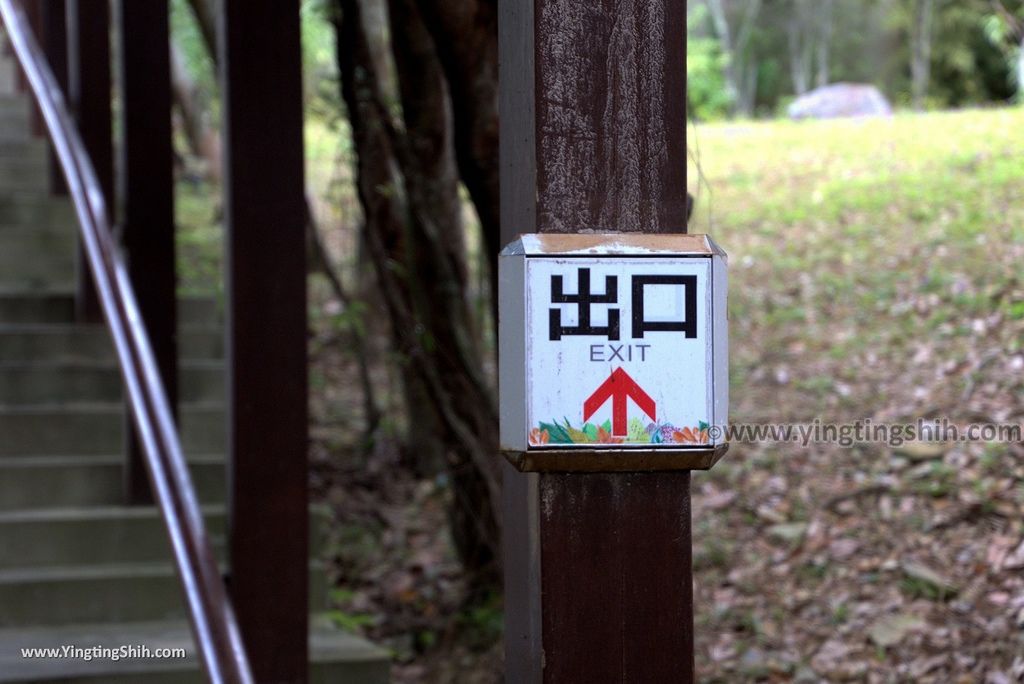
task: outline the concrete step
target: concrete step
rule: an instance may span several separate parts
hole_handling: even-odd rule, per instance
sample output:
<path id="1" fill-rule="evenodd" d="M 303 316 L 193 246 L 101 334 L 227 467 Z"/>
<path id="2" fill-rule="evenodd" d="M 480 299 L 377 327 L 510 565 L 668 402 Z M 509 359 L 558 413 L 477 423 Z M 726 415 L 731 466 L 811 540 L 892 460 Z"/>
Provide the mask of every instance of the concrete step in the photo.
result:
<path id="1" fill-rule="evenodd" d="M 49 178 L 50 158 L 48 154 L 17 155 L 13 154 L 0 154 L 0 172 L 5 178 L 29 175 L 40 179 Z M 6 189 L 11 188 L 6 183 L 2 186 Z"/>
<path id="2" fill-rule="evenodd" d="M 20 122 L 15 125 L 6 125 L 0 128 L 0 140 L 7 142 L 21 142 L 29 139 L 33 137 L 28 125 L 22 125 Z"/>
<path id="3" fill-rule="evenodd" d="M 125 419 L 125 407 L 119 402 L 114 403 L 50 406 L 0 406 L 0 456 L 99 455 L 118 453 L 121 449 Z M 226 429 L 225 409 L 220 404 L 192 404 L 183 406 L 181 413 L 181 438 L 185 453 L 225 453 Z"/>
<path id="4" fill-rule="evenodd" d="M 30 100 L 27 96 L 6 94 L 0 94 L 0 124 L 26 126 L 28 125 L 30 120 L 31 106 Z"/>
<path id="5" fill-rule="evenodd" d="M 187 610 L 181 588 L 174 569 L 168 562 L 64 567 L 36 567 L 0 570 L 0 628 L 22 628 L 35 626 L 83 623 L 123 622 L 187 618 Z M 322 563 L 310 563 L 310 605 L 318 610 L 326 606 L 326 579 Z"/>
<path id="6" fill-rule="evenodd" d="M 0 95 L 0 112 L 5 112 L 15 110 L 27 109 L 30 102 L 30 96 L 22 93 L 18 93 L 13 95 L 7 94 Z M 0 63 L 4 63 L 8 61 L 6 58 L 0 59 Z"/>
<path id="7" fill-rule="evenodd" d="M 22 291 L 26 292 L 56 290 L 65 290 L 75 285 L 74 267 L 63 263 L 55 264 L 53 260 L 47 260 L 42 263 L 34 264 L 23 269 L 18 277 L 0 278 L 0 288 L 9 291 Z"/>
<path id="8" fill-rule="evenodd" d="M 10 157 L 2 157 L 0 161 L 0 187 L 10 191 L 39 191 L 48 192 L 50 179 L 48 167 L 44 164 L 33 163 L 36 160 L 23 160 Z M 0 126 L 6 126 L 4 117 L 0 116 Z"/>
<path id="9" fill-rule="evenodd" d="M 76 682 L 92 684 L 201 684 L 207 681 L 200 671 L 197 652 L 187 621 L 174 621 L 73 625 L 56 627 L 0 630 L 0 684 L 49 684 Z M 311 623 L 309 642 L 310 684 L 385 684 L 389 681 L 390 659 L 387 652 L 360 638 L 327 626 L 324 619 L 313 619 Z M 66 645 L 112 649 L 146 647 L 152 652 L 157 648 L 185 649 L 186 659 L 127 658 L 94 658 L 88 661 L 81 658 L 22 658 L 22 648 L 61 648 Z"/>
<path id="10" fill-rule="evenodd" d="M 11 456 L 0 458 L 0 512 L 46 508 L 67 508 L 117 505 L 123 501 L 124 456 L 119 454 L 94 456 L 46 456 L 24 457 Z M 226 467 L 223 457 L 211 455 L 188 456 L 191 475 L 199 501 L 205 504 L 219 503 L 225 501 L 227 484 Z"/>
<path id="11" fill-rule="evenodd" d="M 0 357 L 0 405 L 20 404 L 102 402 L 117 401 L 124 396 L 120 368 L 113 363 L 5 363 Z M 215 361 L 191 361 L 181 364 L 179 376 L 179 398 L 185 402 L 223 401 L 225 380 L 223 364 Z"/>
<path id="12" fill-rule="evenodd" d="M 66 225 L 75 227 L 77 218 L 70 200 L 51 196 L 47 189 L 13 191 L 0 186 L 0 225 L 43 226 Z M 19 144 L 0 138 L 0 150 Z M 20 145 L 30 146 L 25 140 Z"/>
<path id="13" fill-rule="evenodd" d="M 32 104 L 28 98 L 17 95 L 0 94 L 0 124 L 6 128 L 21 132 L 30 132 Z"/>
<path id="14" fill-rule="evenodd" d="M 35 567 L 50 568 L 168 562 L 171 552 L 162 518 L 155 507 L 108 506 L 103 507 L 54 508 L 0 512 L 0 546 L 4 551 L 0 556 L 0 571 L 21 569 L 25 570 Z M 223 558 L 225 519 L 224 506 L 209 506 L 204 511 L 207 530 L 218 557 Z"/>
<path id="15" fill-rule="evenodd" d="M 17 510 L 0 512 L 0 546 L 4 551 L 0 556 L 0 571 L 38 567 L 49 568 L 135 564 L 142 563 L 169 563 L 172 555 L 163 520 L 156 506 L 111 506 L 59 507 Z M 205 505 L 203 512 L 209 536 L 219 561 L 223 563 L 225 542 L 226 516 L 224 504 Z M 319 559 L 324 553 L 324 539 L 329 518 L 319 506 L 310 507 L 310 558 Z"/>
<path id="16" fill-rule="evenodd" d="M 77 258 L 73 243 L 50 250 L 37 246 L 27 246 L 14 243 L 9 246 L 5 239 L 3 249 L 0 253 L 0 288 L 7 290 L 23 290 L 27 291 L 42 290 L 69 289 L 76 282 Z"/>
<path id="17" fill-rule="evenodd" d="M 64 292 L 49 293 L 45 292 L 29 293 L 20 292 L 0 291 L 0 323 L 7 324 L 36 323 L 70 323 L 74 321 L 75 313 L 74 300 L 72 296 Z"/>
<path id="18" fill-rule="evenodd" d="M 0 138 L 27 138 L 33 136 L 31 122 L 32 106 L 28 97 L 17 94 L 8 94 L 0 91 Z"/>
<path id="19" fill-rule="evenodd" d="M 0 325 L 0 359 L 10 361 L 39 362 L 47 361 L 62 362 L 115 361 L 113 346 L 106 328 L 100 325 Z M 183 326 L 179 333 L 178 341 L 180 358 L 186 360 L 208 360 L 223 358 L 224 332 L 217 326 Z"/>
<path id="20" fill-rule="evenodd" d="M 0 61 L 0 94 L 9 95 L 13 95 L 17 93 L 17 72 L 15 66 L 12 61 L 8 60 Z"/>
<path id="21" fill-rule="evenodd" d="M 78 236 L 76 225 L 71 223 L 49 226 L 43 225 L 24 225 L 0 224 L 0 240 L 5 247 L 10 246 L 12 250 L 16 249 L 32 255 L 38 254 L 38 250 L 47 251 L 62 250 L 69 249 L 73 251 L 77 250 Z"/>
<path id="22" fill-rule="evenodd" d="M 28 173 L 37 175 L 41 174 L 48 177 L 50 165 L 50 157 L 46 152 L 47 148 L 44 144 L 37 146 L 26 144 L 19 150 L 6 151 L 0 147 L 0 172 L 14 174 Z"/>
<path id="23" fill-rule="evenodd" d="M 33 137 L 26 140 L 4 142 L 0 140 L 0 159 L 30 159 L 43 164 L 48 157 L 48 143 L 44 137 Z"/>
<path id="24" fill-rule="evenodd" d="M 75 280 L 78 258 L 78 244 L 73 225 L 67 224 L 63 226 L 0 226 L 0 288 L 9 290 L 18 287 L 24 288 L 26 284 L 42 284 L 44 289 L 58 289 L 52 285 L 47 288 L 45 283 L 59 283 L 67 290 Z"/>
<path id="25" fill-rule="evenodd" d="M 66 290 L 37 292 L 5 291 L 0 290 L 0 325 L 23 324 L 69 324 L 74 322 L 74 296 Z M 214 325 L 220 322 L 219 303 L 214 298 L 190 296 L 179 298 L 178 307 L 179 322 L 184 326 Z"/>

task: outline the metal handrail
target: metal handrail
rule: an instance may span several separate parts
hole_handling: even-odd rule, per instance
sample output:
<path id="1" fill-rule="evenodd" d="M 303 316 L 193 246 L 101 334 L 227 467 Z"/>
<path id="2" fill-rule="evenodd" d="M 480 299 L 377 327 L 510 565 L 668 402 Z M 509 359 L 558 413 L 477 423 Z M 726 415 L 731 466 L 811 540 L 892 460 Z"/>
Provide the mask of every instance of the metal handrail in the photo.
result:
<path id="1" fill-rule="evenodd" d="M 62 93 L 23 12 L 13 0 L 0 0 L 0 13 L 13 49 L 35 96 L 64 175 L 76 211 L 86 260 L 92 273 L 107 325 L 112 335 L 130 407 L 157 502 L 170 539 L 178 575 L 184 589 L 192 628 L 206 674 L 212 682 L 230 684 L 254 682 L 235 614 L 219 572 L 175 426 L 173 416 L 123 259 L 116 249 L 103 193 L 81 138 L 69 114 Z"/>

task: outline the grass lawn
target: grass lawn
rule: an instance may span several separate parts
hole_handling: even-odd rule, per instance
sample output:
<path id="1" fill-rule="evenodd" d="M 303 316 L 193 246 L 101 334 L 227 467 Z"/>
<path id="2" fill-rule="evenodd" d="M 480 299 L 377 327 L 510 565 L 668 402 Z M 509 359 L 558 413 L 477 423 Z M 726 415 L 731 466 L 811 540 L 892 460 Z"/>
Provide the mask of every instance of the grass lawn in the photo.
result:
<path id="1" fill-rule="evenodd" d="M 872 420 L 877 423 L 947 418 L 960 425 L 975 422 L 1024 423 L 1024 108 L 901 115 L 890 118 L 812 122 L 742 122 L 689 128 L 688 186 L 698 201 L 690 232 L 709 232 L 729 251 L 733 422 Z M 880 443 L 799 446 L 739 443 L 711 473 L 694 475 L 694 507 L 698 664 L 701 681 L 826 680 L 1003 681 L 1024 672 L 1024 451 L 1020 444 L 975 443 L 904 447 Z"/>

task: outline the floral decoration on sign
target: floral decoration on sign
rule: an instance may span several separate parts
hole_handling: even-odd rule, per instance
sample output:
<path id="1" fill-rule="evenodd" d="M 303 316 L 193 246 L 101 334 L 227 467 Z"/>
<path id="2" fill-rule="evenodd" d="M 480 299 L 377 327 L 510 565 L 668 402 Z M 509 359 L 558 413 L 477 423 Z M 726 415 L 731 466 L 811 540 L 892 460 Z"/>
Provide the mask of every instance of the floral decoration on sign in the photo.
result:
<path id="1" fill-rule="evenodd" d="M 574 428 L 566 417 L 561 424 L 556 419 L 550 422 L 540 422 L 538 426 L 531 429 L 529 435 L 529 443 L 533 446 L 543 446 L 553 444 L 671 444 L 700 445 L 709 443 L 708 424 L 702 421 L 696 427 L 677 427 L 670 423 L 646 423 L 635 417 L 629 421 L 627 436 L 615 436 L 611 434 L 612 427 L 610 420 L 598 425 L 588 422 L 579 428 Z"/>

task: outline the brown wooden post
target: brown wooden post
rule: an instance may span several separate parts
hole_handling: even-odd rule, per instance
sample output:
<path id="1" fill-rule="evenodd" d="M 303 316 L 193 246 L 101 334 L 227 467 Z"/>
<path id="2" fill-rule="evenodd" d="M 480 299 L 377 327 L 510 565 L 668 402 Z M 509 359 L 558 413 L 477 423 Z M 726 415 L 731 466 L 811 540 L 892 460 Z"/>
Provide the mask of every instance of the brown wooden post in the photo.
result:
<path id="1" fill-rule="evenodd" d="M 68 54 L 68 98 L 87 152 L 94 166 L 109 211 L 113 211 L 113 167 L 110 48 L 109 37 L 110 21 L 108 0 L 67 0 Z M 76 309 L 79 320 L 89 322 L 100 322 L 102 315 L 93 280 L 86 264 L 84 255 L 80 251 L 76 300 Z"/>
<path id="2" fill-rule="evenodd" d="M 39 13 L 38 0 L 22 0 L 22 7 L 29 25 L 35 31 L 38 37 L 39 21 Z M 29 92 L 30 88 L 26 74 L 17 61 L 15 61 L 15 65 L 17 77 L 14 84 L 18 92 L 23 93 Z M 5 41 L 5 52 L 9 55 L 14 56 L 13 48 L 8 41 Z"/>
<path id="3" fill-rule="evenodd" d="M 574 232 L 586 229 L 649 233 L 686 232 L 684 7 L 680 0 L 504 0 L 500 1 L 502 229 L 504 243 L 525 232 Z M 693 681 L 693 612 L 689 472 L 598 474 L 522 474 L 505 467 L 506 679 L 511 682 L 633 682 L 678 684 Z"/>
<path id="4" fill-rule="evenodd" d="M 223 99 L 228 332 L 230 500 L 230 587 L 257 682 L 303 682 L 307 680 L 308 568 L 306 273 L 300 24 L 298 0 L 223 0 L 220 5 L 220 70 Z"/>
<path id="5" fill-rule="evenodd" d="M 44 39 L 43 15 L 42 0 L 24 0 L 23 7 L 29 23 L 37 40 L 42 43 Z M 39 137 L 45 135 L 45 127 L 40 110 L 34 98 L 31 98 L 31 111 L 30 122 L 31 132 L 33 136 Z M 30 92 L 27 78 L 23 70 L 19 66 L 18 71 L 18 87 L 21 92 Z"/>
<path id="6" fill-rule="evenodd" d="M 122 135 L 120 174 L 123 238 L 129 273 L 170 404 L 174 408 L 177 403 L 177 343 L 176 280 L 169 25 L 168 0 L 120 0 L 117 4 L 117 33 L 120 43 L 120 111 Z M 125 493 L 128 504 L 152 503 L 153 497 L 134 423 L 128 419 L 126 435 Z"/>
<path id="7" fill-rule="evenodd" d="M 68 43 L 66 7 L 65 0 L 43 0 L 42 12 L 43 42 L 48 61 L 63 94 L 67 97 L 68 89 Z M 55 195 L 67 195 L 67 188 L 55 153 L 51 142 L 49 170 L 51 193 Z"/>

